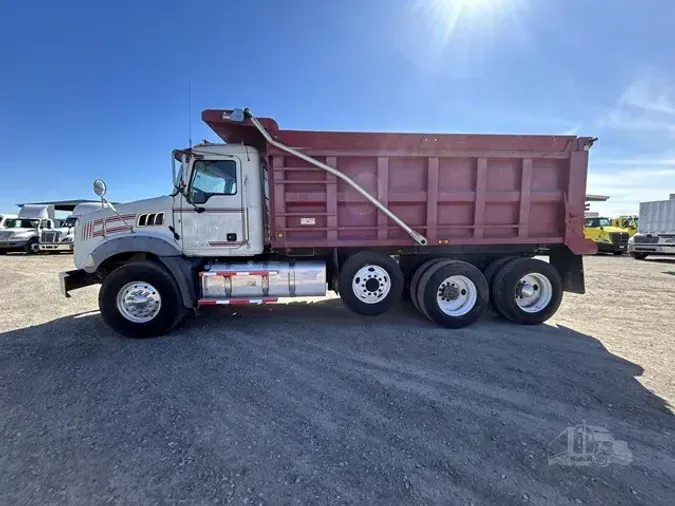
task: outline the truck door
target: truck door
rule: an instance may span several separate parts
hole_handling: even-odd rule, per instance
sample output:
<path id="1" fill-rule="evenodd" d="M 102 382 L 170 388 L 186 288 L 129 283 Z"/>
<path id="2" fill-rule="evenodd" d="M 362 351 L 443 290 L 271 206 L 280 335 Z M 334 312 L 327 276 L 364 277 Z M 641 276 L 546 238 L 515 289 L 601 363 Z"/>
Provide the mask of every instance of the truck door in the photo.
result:
<path id="1" fill-rule="evenodd" d="M 202 157 L 193 160 L 191 164 L 190 179 L 186 194 L 179 196 L 178 216 L 180 223 L 180 233 L 183 251 L 187 256 L 231 256 L 246 255 L 248 239 L 248 225 L 244 186 L 242 182 L 242 163 L 236 156 L 219 156 L 217 157 Z"/>

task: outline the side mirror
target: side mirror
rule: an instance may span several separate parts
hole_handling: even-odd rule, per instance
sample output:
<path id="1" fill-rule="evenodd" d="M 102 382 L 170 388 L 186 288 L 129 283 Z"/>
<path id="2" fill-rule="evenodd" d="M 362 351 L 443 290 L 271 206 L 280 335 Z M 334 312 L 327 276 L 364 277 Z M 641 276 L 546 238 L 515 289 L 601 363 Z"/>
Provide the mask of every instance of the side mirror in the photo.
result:
<path id="1" fill-rule="evenodd" d="M 97 196 L 102 197 L 106 194 L 106 189 L 107 191 L 106 185 L 104 181 L 100 179 L 98 179 L 94 181 L 93 186 L 94 191 Z"/>

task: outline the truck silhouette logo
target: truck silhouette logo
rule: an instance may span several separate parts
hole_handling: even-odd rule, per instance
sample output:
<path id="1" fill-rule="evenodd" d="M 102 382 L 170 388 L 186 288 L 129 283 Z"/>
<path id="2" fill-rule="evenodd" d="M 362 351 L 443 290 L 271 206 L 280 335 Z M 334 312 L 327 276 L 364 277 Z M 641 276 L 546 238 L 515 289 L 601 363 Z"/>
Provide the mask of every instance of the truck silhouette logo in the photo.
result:
<path id="1" fill-rule="evenodd" d="M 581 424 L 567 427 L 553 440 L 548 444 L 548 465 L 583 466 L 599 465 L 604 467 L 610 464 L 629 465 L 632 461 L 632 452 L 625 441 L 616 440 L 608 430 L 604 427 L 588 425 L 585 421 Z"/>

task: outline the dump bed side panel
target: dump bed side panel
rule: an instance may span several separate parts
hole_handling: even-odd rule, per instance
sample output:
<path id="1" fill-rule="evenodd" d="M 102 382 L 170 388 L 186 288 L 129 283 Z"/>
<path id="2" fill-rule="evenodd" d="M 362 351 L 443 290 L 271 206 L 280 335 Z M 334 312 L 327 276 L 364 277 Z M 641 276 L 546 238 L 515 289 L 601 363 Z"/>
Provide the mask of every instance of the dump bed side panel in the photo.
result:
<path id="1" fill-rule="evenodd" d="M 576 226 L 578 239 L 583 241 L 582 223 L 586 186 L 587 152 L 582 149 L 557 150 L 472 149 L 470 138 L 465 138 L 463 150 L 431 149 L 402 149 L 383 140 L 388 149 L 308 148 L 303 151 L 336 168 L 353 179 L 417 231 L 425 235 L 431 244 L 471 245 L 488 244 L 563 244 Z M 415 244 L 408 235 L 346 183 L 303 161 L 279 151 L 270 152 L 273 245 L 278 247 L 341 246 L 406 246 Z M 577 139 L 566 139 L 564 146 L 577 148 Z M 305 134 L 305 142 L 299 145 L 311 144 Z M 483 136 L 475 136 L 484 144 Z"/>
<path id="2" fill-rule="evenodd" d="M 591 253 L 595 251 L 593 243 L 583 238 L 583 229 L 588 153 L 593 140 L 571 136 L 513 135 L 355 133 L 281 130 L 271 118 L 258 118 L 274 138 L 336 168 L 353 179 L 418 232 L 426 236 L 430 244 L 458 245 L 513 244 L 551 245 L 566 244 L 576 253 Z M 268 145 L 249 122 L 235 125 L 223 119 L 228 111 L 203 111 L 202 118 L 225 142 L 244 142 L 268 154 L 269 164 L 271 243 L 276 248 L 394 246 L 414 246 L 414 240 L 346 183 L 306 162 Z"/>

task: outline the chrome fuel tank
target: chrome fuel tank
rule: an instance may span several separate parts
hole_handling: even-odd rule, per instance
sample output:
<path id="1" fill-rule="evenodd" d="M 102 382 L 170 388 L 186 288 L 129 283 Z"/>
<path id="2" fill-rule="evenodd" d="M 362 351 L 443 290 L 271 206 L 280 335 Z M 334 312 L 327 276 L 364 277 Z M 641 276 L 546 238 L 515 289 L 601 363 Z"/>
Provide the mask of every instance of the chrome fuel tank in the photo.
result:
<path id="1" fill-rule="evenodd" d="M 325 295 L 327 290 L 326 279 L 326 264 L 321 261 L 300 261 L 291 260 L 283 261 L 236 263 L 213 263 L 200 273 L 203 298 L 221 299 L 226 298 L 265 297 L 294 297 L 321 296 Z"/>

